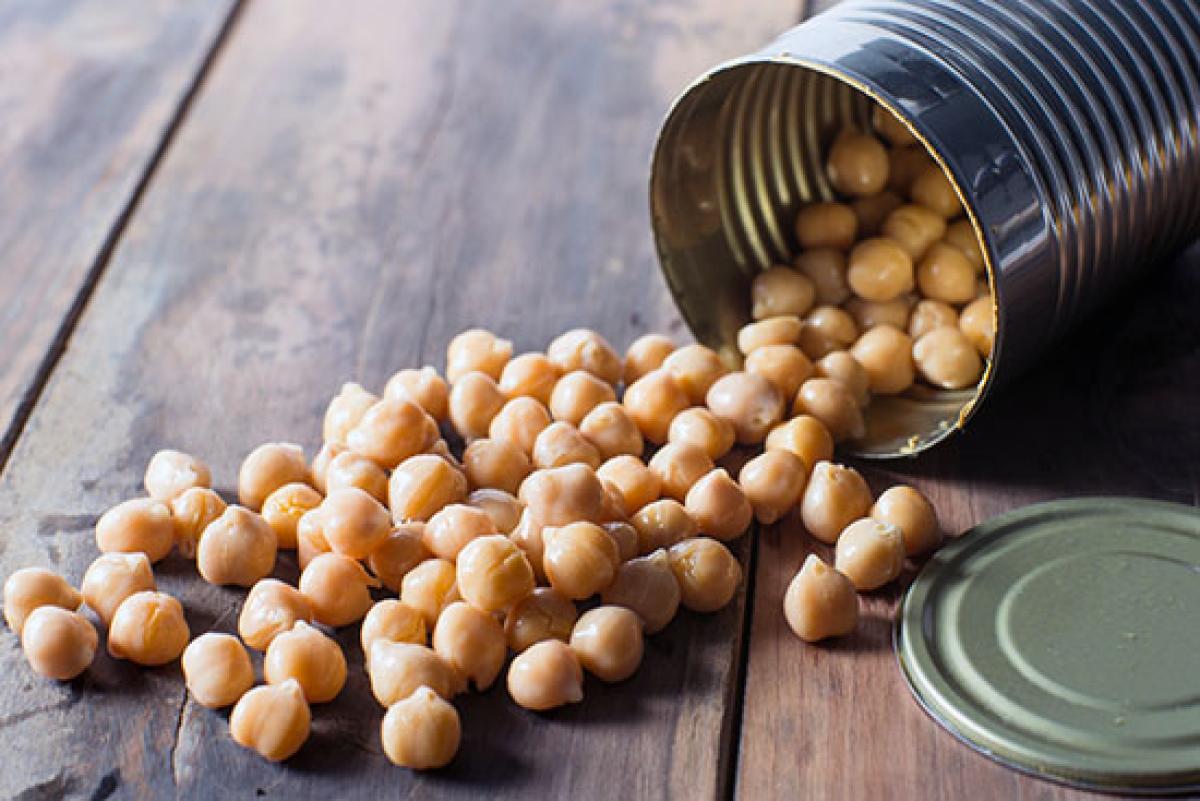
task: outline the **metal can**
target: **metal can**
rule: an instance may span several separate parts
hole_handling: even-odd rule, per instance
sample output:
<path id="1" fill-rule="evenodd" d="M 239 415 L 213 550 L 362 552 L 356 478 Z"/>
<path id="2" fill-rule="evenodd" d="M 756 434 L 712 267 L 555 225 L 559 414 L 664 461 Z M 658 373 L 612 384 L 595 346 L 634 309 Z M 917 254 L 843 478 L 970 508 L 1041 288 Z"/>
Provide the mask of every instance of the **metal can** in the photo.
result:
<path id="1" fill-rule="evenodd" d="M 867 435 L 850 447 L 863 457 L 887 458 L 920 452 L 962 427 L 990 393 L 1015 377 L 1082 318 L 1200 234 L 1200 2 L 1192 0 L 849 0 L 789 31 L 756 53 L 724 63 L 699 78 L 678 97 L 664 122 L 653 156 L 650 189 L 652 222 L 663 273 L 683 315 L 698 339 L 736 362 L 735 331 L 749 319 L 749 285 L 756 272 L 791 260 L 798 252 L 792 225 L 801 203 L 833 197 L 822 158 L 833 137 L 846 126 L 869 129 L 871 109 L 878 103 L 904 122 L 950 179 L 981 242 L 994 307 L 995 343 L 982 378 L 974 389 L 953 392 L 917 387 L 902 396 L 874 398 L 867 412 Z"/>

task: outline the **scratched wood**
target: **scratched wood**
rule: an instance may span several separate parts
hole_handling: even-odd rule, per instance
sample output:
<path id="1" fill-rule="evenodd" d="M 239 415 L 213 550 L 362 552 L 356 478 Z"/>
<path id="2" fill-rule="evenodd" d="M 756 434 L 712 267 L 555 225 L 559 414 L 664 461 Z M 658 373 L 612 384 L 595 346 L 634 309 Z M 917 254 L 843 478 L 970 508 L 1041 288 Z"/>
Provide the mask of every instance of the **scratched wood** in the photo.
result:
<path id="1" fill-rule="evenodd" d="M 445 341 L 460 328 L 481 323 L 513 337 L 519 349 L 536 349 L 567 326 L 591 324 L 622 345 L 645 330 L 683 331 L 656 270 L 646 212 L 646 165 L 657 126 L 675 92 L 708 65 L 754 47 L 794 21 L 794 3 L 762 2 L 739 9 L 719 0 L 656 4 L 534 1 L 487 7 L 433 0 L 336 4 L 318 0 L 261 0 L 243 10 L 144 194 L 0 478 L 0 575 L 30 563 L 54 565 L 76 581 L 95 553 L 91 526 L 106 506 L 136 493 L 146 458 L 166 444 L 193 450 L 211 461 L 220 488 L 228 491 L 240 459 L 257 442 L 281 438 L 316 445 L 322 406 L 343 379 L 358 379 L 376 387 L 397 367 L 440 362 Z M 644 665 L 633 681 L 609 688 L 589 680 L 583 705 L 538 716 L 514 708 L 501 687 L 459 699 L 466 739 L 448 771 L 418 776 L 388 765 L 377 741 L 381 712 L 368 694 L 353 628 L 340 634 L 351 658 L 351 681 L 337 702 L 316 709 L 313 738 L 288 765 L 270 765 L 237 747 L 227 738 L 227 716 L 189 703 L 176 667 L 145 671 L 103 656 L 80 680 L 59 685 L 32 677 L 10 632 L 0 635 L 0 748 L 12 769 L 0 770 L 0 797 L 212 797 L 252 794 L 296 799 L 359 796 L 705 798 L 722 794 L 729 772 L 743 609 L 741 599 L 720 615 L 682 617 L 649 643 Z M 193 631 L 232 630 L 241 592 L 207 587 L 177 555 L 158 567 L 160 586 L 184 599 Z M 284 558 L 279 573 L 294 580 L 294 562 Z"/>
<path id="2" fill-rule="evenodd" d="M 0 4 L 0 306 L 0 466 L 60 344 L 61 332 L 74 316 L 109 245 L 188 92 L 232 9 L 233 1 L 178 3 L 171 0 L 114 0 L 98 3 L 80 0 Z"/>

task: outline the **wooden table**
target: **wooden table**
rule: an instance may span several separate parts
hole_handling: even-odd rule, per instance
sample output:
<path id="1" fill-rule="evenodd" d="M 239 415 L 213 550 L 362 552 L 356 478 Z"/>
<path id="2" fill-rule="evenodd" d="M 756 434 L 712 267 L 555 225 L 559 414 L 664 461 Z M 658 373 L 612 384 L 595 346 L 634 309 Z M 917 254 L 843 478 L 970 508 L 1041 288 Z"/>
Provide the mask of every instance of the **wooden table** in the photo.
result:
<path id="1" fill-rule="evenodd" d="M 756 47 L 806 13 L 794 0 L 494 3 L 291 0 L 55 0 L 0 8 L 0 290 L 0 576 L 29 563 L 53 565 L 76 581 L 95 554 L 92 524 L 107 506 L 139 492 L 142 467 L 154 450 L 171 445 L 203 454 L 228 492 L 241 456 L 262 440 L 291 439 L 316 447 L 322 406 L 344 379 L 377 387 L 397 367 L 441 362 L 446 339 L 468 325 L 487 325 L 532 350 L 569 326 L 587 323 L 622 345 L 646 330 L 687 336 L 656 270 L 645 205 L 648 152 L 671 97 L 706 66 Z M 735 604 L 713 617 L 687 614 L 649 641 L 645 664 L 633 680 L 611 688 L 589 680 L 584 704 L 543 716 L 517 710 L 500 687 L 459 699 L 466 739 L 451 769 L 421 776 L 388 765 L 377 742 L 380 711 L 370 697 L 354 646 L 349 687 L 336 702 L 316 709 L 313 739 L 285 766 L 263 763 L 227 739 L 227 716 L 189 703 L 177 667 L 146 671 L 102 656 L 81 679 L 61 685 L 36 678 L 23 663 L 15 635 L 0 633 L 0 796 L 19 798 L 427 797 L 558 798 L 1080 798 L 1083 794 L 1013 773 L 973 753 L 929 721 L 910 698 L 895 667 L 889 636 L 897 591 L 871 596 L 860 633 L 843 643 L 809 648 L 783 626 L 780 596 L 809 546 L 793 522 L 742 545 L 749 581 Z M 1200 252 L 1193 251 L 1108 310 L 987 408 L 965 434 L 919 460 L 862 466 L 875 488 L 906 480 L 929 492 L 952 532 L 1036 499 L 1118 493 L 1196 503 L 1200 494 L 1200 324 Z M 193 631 L 232 630 L 241 593 L 202 584 L 189 563 L 175 556 L 159 567 L 160 586 L 184 599 Z M 283 558 L 280 574 L 295 579 L 295 562 Z"/>

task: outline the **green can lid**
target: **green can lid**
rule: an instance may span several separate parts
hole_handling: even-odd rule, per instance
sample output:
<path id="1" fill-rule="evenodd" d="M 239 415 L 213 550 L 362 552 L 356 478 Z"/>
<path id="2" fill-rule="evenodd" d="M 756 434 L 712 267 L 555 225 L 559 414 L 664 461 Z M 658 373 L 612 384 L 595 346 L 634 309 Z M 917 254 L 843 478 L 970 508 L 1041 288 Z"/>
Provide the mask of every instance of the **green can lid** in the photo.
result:
<path id="1" fill-rule="evenodd" d="M 1045 778 L 1105 791 L 1174 792 L 1200 788 L 1200 510 L 1182 505 L 1125 498 L 1090 498 L 1037 504 L 1002 515 L 967 532 L 933 555 L 906 592 L 897 621 L 896 644 L 900 667 L 918 702 L 941 724 L 967 744 L 1001 763 Z"/>

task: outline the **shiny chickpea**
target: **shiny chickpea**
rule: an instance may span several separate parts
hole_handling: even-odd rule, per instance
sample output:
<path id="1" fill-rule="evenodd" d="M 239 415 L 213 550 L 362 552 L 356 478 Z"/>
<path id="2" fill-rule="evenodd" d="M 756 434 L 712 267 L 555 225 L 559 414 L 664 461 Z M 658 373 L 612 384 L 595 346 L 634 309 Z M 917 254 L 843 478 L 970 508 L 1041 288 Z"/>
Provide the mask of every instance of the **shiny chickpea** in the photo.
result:
<path id="1" fill-rule="evenodd" d="M 790 345 L 770 345 L 755 349 L 744 359 L 744 371 L 765 378 L 777 387 L 784 398 L 793 398 L 801 384 L 813 374 L 814 368 L 811 360 L 797 347 Z"/>
<path id="2" fill-rule="evenodd" d="M 504 405 L 506 398 L 500 388 L 491 377 L 481 372 L 471 372 L 464 375 L 454 383 L 449 399 L 449 418 L 455 430 L 466 441 L 487 436 L 491 422 Z"/>
<path id="3" fill-rule="evenodd" d="M 578 614 L 575 604 L 553 588 L 539 587 L 508 610 L 504 626 L 508 647 L 516 653 L 520 653 L 537 643 L 551 638 L 567 643 Z"/>
<path id="4" fill-rule="evenodd" d="M 447 505 L 464 501 L 468 491 L 468 481 L 464 474 L 452 466 L 443 458 L 430 454 L 419 454 L 403 462 L 392 474 L 389 481 L 388 503 L 395 523 L 427 520 Z"/>
<path id="5" fill-rule="evenodd" d="M 428 629 L 432 629 L 443 609 L 450 604 L 461 599 L 457 583 L 456 569 L 454 563 L 444 559 L 432 558 L 424 561 L 413 568 L 402 580 L 399 599 L 406 605 L 418 610 L 423 616 Z"/>
<path id="6" fill-rule="evenodd" d="M 872 111 L 872 129 L 894 146 L 904 146 L 916 144 L 916 140 L 913 134 L 897 116 L 882 106 L 876 105 Z"/>
<path id="7" fill-rule="evenodd" d="M 699 531 L 721 541 L 731 540 L 744 535 L 754 516 L 752 505 L 741 487 L 729 475 L 723 468 L 716 468 L 709 471 L 694 482 L 684 497 L 685 510 L 696 524 Z"/>
<path id="8" fill-rule="evenodd" d="M 366 668 L 370 678 L 372 693 L 381 705 L 387 707 L 411 695 L 418 687 L 427 686 L 444 699 L 449 699 L 464 689 L 463 680 L 449 662 L 431 648 L 421 644 L 389 641 L 381 638 L 373 641 L 366 657 Z"/>
<path id="9" fill-rule="evenodd" d="M 587 598 L 611 584 L 620 563 L 620 556 L 616 543 L 600 526 L 584 521 L 557 527 L 548 527 L 543 530 L 544 547 L 543 568 L 551 586 L 565 596 L 574 600 Z"/>
<path id="10" fill-rule="evenodd" d="M 240 504 L 256 512 L 269 494 L 284 485 L 295 482 L 308 483 L 310 479 L 309 469 L 302 448 L 297 444 L 273 442 L 258 446 L 244 460 L 239 470 L 238 481 L 238 496 Z"/>
<path id="11" fill-rule="evenodd" d="M 835 556 L 835 568 L 848 577 L 858 591 L 867 591 L 879 588 L 898 577 L 902 569 L 905 556 L 903 536 L 899 528 L 891 524 L 870 518 L 863 518 L 853 522 L 846 527 L 837 540 Z"/>
<path id="12" fill-rule="evenodd" d="M 705 453 L 710 460 L 715 460 L 728 453 L 735 441 L 735 433 L 731 423 L 718 417 L 705 407 L 693 407 L 678 414 L 671 422 L 668 432 L 668 444 L 696 446 Z M 645 498 L 633 511 L 658 497 L 661 492 L 661 480 L 653 484 L 656 488 L 652 497 Z M 618 485 L 624 497 L 626 487 Z M 616 467 L 609 470 L 628 470 L 624 467 Z M 639 500 L 643 500 L 639 493 Z"/>
<path id="13" fill-rule="evenodd" d="M 456 578 L 460 594 L 470 605 L 486 612 L 503 612 L 532 592 L 536 584 L 533 570 L 525 554 L 519 546 L 503 535 L 495 534 L 474 539 L 461 550 L 456 567 Z"/>
<path id="14" fill-rule="evenodd" d="M 945 172 L 938 166 L 934 165 L 926 168 L 917 175 L 910 188 L 910 196 L 913 201 L 935 212 L 948 219 L 956 217 L 962 213 L 962 205 L 953 185 Z"/>
<path id="15" fill-rule="evenodd" d="M 384 391 L 384 399 L 406 400 L 416 404 L 437 421 L 447 420 L 449 388 L 447 383 L 432 366 L 425 366 L 419 369 L 404 369 L 397 372 L 387 381 Z"/>
<path id="16" fill-rule="evenodd" d="M 260 651 L 265 651 L 274 638 L 284 631 L 289 631 L 299 622 L 312 622 L 314 616 L 312 606 L 308 598 L 295 587 L 273 578 L 266 578 L 257 582 L 250 590 L 243 604 L 238 620 L 238 632 L 244 642 L 250 647 Z"/>
<path id="17" fill-rule="evenodd" d="M 300 570 L 306 568 L 313 558 L 322 553 L 327 553 L 332 550 L 323 533 L 323 525 L 321 521 L 320 507 L 303 514 L 297 524 L 297 560 Z"/>
<path id="18" fill-rule="evenodd" d="M 865 407 L 870 401 L 869 377 L 864 366 L 848 351 L 834 351 L 827 354 L 815 363 L 815 374 L 819 377 L 840 382 L 849 390 L 860 407 Z"/>
<path id="19" fill-rule="evenodd" d="M 859 236 L 865 238 L 875 236 L 880 233 L 883 222 L 889 214 L 904 204 L 904 199 L 894 191 L 886 190 L 877 194 L 855 199 L 851 205 L 858 221 L 858 230 Z"/>
<path id="20" fill-rule="evenodd" d="M 640 430 L 623 405 L 613 400 L 599 404 L 589 411 L 579 424 L 580 433 L 597 449 L 603 459 L 611 459 L 617 455 L 628 454 L 638 458 L 644 450 L 644 441 Z"/>
<path id="21" fill-rule="evenodd" d="M 428 633 L 424 616 L 420 611 L 396 599 L 384 599 L 374 604 L 363 620 L 360 632 L 360 640 L 364 654 L 369 654 L 373 642 L 379 638 L 387 641 L 426 645 Z"/>
<path id="22" fill-rule="evenodd" d="M 623 563 L 639 555 L 640 549 L 640 543 L 637 531 L 630 522 L 623 521 L 614 521 L 600 524 L 618 546 L 619 562 Z"/>
<path id="23" fill-rule="evenodd" d="M 922 378 L 931 385 L 946 389 L 964 389 L 975 384 L 982 374 L 983 364 L 978 352 L 970 340 L 957 328 L 943 327 L 927 333 L 915 342 L 912 349 L 913 359 Z"/>
<path id="24" fill-rule="evenodd" d="M 470 329 L 455 336 L 448 344 L 446 360 L 447 365 L 446 378 L 453 385 L 470 372 L 480 372 L 498 381 L 505 364 L 512 358 L 513 347 L 510 341 L 498 338 L 490 332 L 483 329 Z"/>
<path id="25" fill-rule="evenodd" d="M 872 505 L 871 492 L 864 479 L 855 469 L 826 461 L 816 463 L 813 469 L 801 501 L 800 511 L 802 521 L 807 531 L 819 541 L 829 544 L 834 544 L 844 529 L 853 521 L 865 516 Z"/>
<path id="26" fill-rule="evenodd" d="M 412 694 L 390 706 L 384 716 L 381 726 L 381 739 L 385 755 L 393 764 L 414 770 L 429 770 L 443 767 L 453 760 L 461 741 L 461 724 L 457 710 L 430 688 L 422 686 L 417 688 Z"/>
<path id="27" fill-rule="evenodd" d="M 759 444 L 764 440 L 768 431 L 781 420 L 784 412 L 784 399 L 773 383 L 762 376 L 746 372 L 733 372 L 721 378 L 713 384 L 706 397 L 707 406 L 714 415 L 732 425 L 738 442 L 744 444 Z"/>
<path id="28" fill-rule="evenodd" d="M 957 323 L 959 329 L 982 357 L 986 358 L 990 357 L 994 339 L 995 324 L 994 311 L 991 296 L 978 298 L 967 305 L 962 311 Z"/>
<path id="29" fill-rule="evenodd" d="M 809 415 L 799 415 L 777 426 L 769 433 L 765 443 L 766 450 L 782 450 L 790 452 L 801 458 L 806 466 L 813 465 L 820 461 L 826 461 L 832 458 L 834 447 L 832 435 L 822 422 Z"/>
<path id="30" fill-rule="evenodd" d="M 184 649 L 181 659 L 181 667 L 187 688 L 193 698 L 202 706 L 215 709 L 234 705 L 254 684 L 254 672 L 249 655 L 237 638 L 228 634 L 209 632 L 196 638 Z"/>
<path id="31" fill-rule="evenodd" d="M 94 610 L 104 626 L 108 627 L 118 606 L 127 598 L 137 592 L 156 590 L 156 582 L 148 558 L 142 553 L 112 553 L 102 555 L 93 561 L 85 573 L 81 585 L 81 594 L 85 602 Z M 7 618 L 9 605 L 6 597 L 5 609 Z"/>
<path id="32" fill-rule="evenodd" d="M 716 380 L 730 371 L 716 352 L 706 346 L 694 343 L 679 348 L 666 358 L 662 368 L 672 375 L 678 385 L 683 389 L 691 404 L 702 405 L 709 389 Z M 741 329 L 744 333 L 753 326 L 759 326 L 758 334 L 751 332 L 746 336 L 753 340 L 757 337 L 769 338 L 780 325 L 786 326 L 789 320 L 795 320 L 798 326 L 798 318 L 774 318 Z"/>
<path id="33" fill-rule="evenodd" d="M 583 679 L 582 668 L 575 651 L 566 644 L 556 639 L 549 639 L 535 643 L 519 654 L 512 660 L 507 677 L 507 689 L 513 700 L 521 707 L 536 711 L 543 711 L 573 703 L 577 703 L 583 699 Z"/>
<path id="34" fill-rule="evenodd" d="M 939 300 L 923 299 L 917 303 L 913 310 L 912 316 L 906 331 L 912 339 L 917 339 L 936 328 L 948 326 L 955 328 L 958 324 L 958 312 L 951 306 Z"/>
<path id="35" fill-rule="evenodd" d="M 72 611 L 77 610 L 85 598 L 61 576 L 45 568 L 30 567 L 15 571 L 6 580 L 3 588 L 4 616 L 7 623 L 14 633 L 20 636 L 24 621 L 33 610 L 42 606 L 53 606 Z"/>
<path id="36" fill-rule="evenodd" d="M 187 558 L 194 558 L 200 537 L 206 527 L 223 514 L 227 507 L 225 502 L 214 490 L 196 487 L 187 490 L 170 501 L 171 517 L 175 544 L 180 553 Z"/>
<path id="37" fill-rule="evenodd" d="M 689 491 L 698 480 L 714 468 L 714 464 L 705 451 L 699 446 L 688 443 L 669 443 L 661 448 L 648 463 L 649 469 L 659 477 L 662 494 L 683 503 Z"/>
<path id="38" fill-rule="evenodd" d="M 348 452 L 346 446 L 342 443 L 324 442 L 318 452 L 313 458 L 310 464 L 310 476 L 313 487 L 323 494 L 327 491 L 326 479 L 330 465 L 335 458 L 342 453 Z"/>
<path id="39" fill-rule="evenodd" d="M 907 253 L 914 263 L 919 262 L 934 244 L 938 243 L 945 234 L 946 224 L 943 218 L 934 212 L 919 205 L 907 204 L 893 211 L 885 220 L 881 229 L 882 235 L 895 241 Z"/>
<path id="40" fill-rule="evenodd" d="M 901 330 L 907 328 L 915 299 L 913 294 L 905 294 L 891 300 L 882 302 L 865 300 L 861 298 L 853 298 L 845 303 L 844 308 L 853 318 L 860 331 L 864 331 L 883 325 L 890 325 Z"/>
<path id="41" fill-rule="evenodd" d="M 632 516 L 630 521 L 638 535 L 640 554 L 645 555 L 661 548 L 669 548 L 679 542 L 697 535 L 698 527 L 696 522 L 687 511 L 683 504 L 673 499 L 663 499 L 645 505 Z"/>
<path id="42" fill-rule="evenodd" d="M 799 211 L 795 226 L 798 239 L 802 249 L 807 250 L 822 248 L 844 251 L 851 247 L 857 236 L 857 218 L 849 205 L 837 202 L 815 202 L 806 204 Z"/>
<path id="43" fill-rule="evenodd" d="M 625 607 L 633 611 L 641 618 L 646 634 L 652 634 L 662 630 L 675 618 L 681 599 L 681 593 L 666 550 L 658 549 L 647 555 L 631 560 L 621 566 L 612 584 L 602 592 L 603 604 Z"/>
<path id="44" fill-rule="evenodd" d="M 93 661 L 99 640 L 95 627 L 83 614 L 54 605 L 43 605 L 33 609 L 25 619 L 21 634 L 21 645 L 26 659 L 35 672 L 45 677 L 61 681 L 73 679 L 89 667 Z"/>
<path id="45" fill-rule="evenodd" d="M 311 712 L 298 682 L 286 681 L 279 685 L 266 685 L 255 687 L 244 694 L 235 705 L 230 717 L 229 728 L 232 739 L 240 745 L 254 751 L 271 762 L 280 762 L 294 755 L 308 738 L 311 728 Z"/>
<path id="46" fill-rule="evenodd" d="M 498 531 L 503 534 L 508 535 L 517 527 L 525 505 L 514 495 L 503 490 L 488 488 L 483 488 L 471 492 L 467 499 L 467 503 L 483 510 L 491 517 Z"/>
<path id="47" fill-rule="evenodd" d="M 783 602 L 785 618 L 792 631 L 805 642 L 815 642 L 831 637 L 848 635 L 855 630 L 858 620 L 858 597 L 853 584 L 846 576 L 823 562 L 816 554 L 810 554 L 787 588 Z"/>
<path id="48" fill-rule="evenodd" d="M 810 359 L 818 359 L 835 350 L 845 350 L 859 337 L 859 331 L 853 317 L 843 309 L 827 306 L 820 306 L 812 311 L 803 322 L 798 345 Z"/>
<path id="49" fill-rule="evenodd" d="M 604 605 L 591 609 L 580 616 L 573 629 L 570 640 L 570 647 L 576 654 L 582 667 L 603 681 L 610 683 L 620 682 L 632 676 L 640 664 L 644 651 L 643 624 L 641 618 L 633 611 L 623 606 Z"/>
<path id="50" fill-rule="evenodd" d="M 622 402 L 628 414 L 637 425 L 645 439 L 659 446 L 666 441 L 670 422 L 674 416 L 691 405 L 686 391 L 666 368 L 659 368 L 648 373 L 626 388 Z"/>
<path id="51" fill-rule="evenodd" d="M 499 389 L 508 400 L 518 397 L 530 397 L 548 407 L 554 387 L 562 374 L 558 366 L 551 362 L 544 354 L 532 352 L 519 355 L 506 365 L 499 379 Z"/>
<path id="52" fill-rule="evenodd" d="M 658 499 L 661 493 L 661 481 L 641 460 L 633 456 L 623 455 L 614 457 L 605 462 L 596 473 L 600 480 L 613 486 L 622 498 L 623 506 L 632 513 Z"/>
<path id="53" fill-rule="evenodd" d="M 745 355 L 749 355 L 759 348 L 774 345 L 793 345 L 799 341 L 802 324 L 800 317 L 784 315 L 765 319 L 745 325 L 738 331 L 737 338 L 738 350 Z M 727 372 L 722 370 L 721 374 Z"/>
<path id="54" fill-rule="evenodd" d="M 605 509 L 605 490 L 595 471 L 586 464 L 572 464 L 561 467 L 534 471 L 520 487 L 519 498 L 540 525 L 558 526 L 582 520 L 594 522 L 603 522 Z"/>
<path id="55" fill-rule="evenodd" d="M 975 296 L 976 279 L 973 267 L 964 255 L 955 247 L 935 242 L 917 268 L 917 284 L 922 294 L 927 298 L 953 304 L 962 304 L 971 301 Z"/>
<path id="56" fill-rule="evenodd" d="M 813 283 L 815 294 L 815 303 L 819 306 L 837 306 L 850 298 L 850 289 L 847 280 L 846 256 L 842 251 L 829 248 L 819 248 L 802 252 L 794 261 L 794 268 Z M 849 249 L 853 242 L 846 242 L 845 248 Z"/>
<path id="57" fill-rule="evenodd" d="M 549 469 L 577 463 L 587 465 L 594 470 L 600 466 L 602 459 L 598 450 L 575 426 L 565 422 L 555 422 L 543 430 L 535 441 L 532 457 L 534 465 L 541 470 Z"/>
<path id="58" fill-rule="evenodd" d="M 263 663 L 264 680 L 269 684 L 277 685 L 292 679 L 300 684 L 307 702 L 312 704 L 332 701 L 344 687 L 347 675 L 347 665 L 340 644 L 308 623 L 299 621 L 290 630 L 279 633 L 268 646 Z"/>
<path id="59" fill-rule="evenodd" d="M 827 155 L 826 170 L 830 181 L 835 189 L 842 194 L 857 197 L 874 195 L 882 191 L 887 184 L 889 169 L 888 152 L 873 135 L 847 130 L 837 137 Z"/>
<path id="60" fill-rule="evenodd" d="M 506 655 L 506 640 L 503 627 L 493 615 L 461 601 L 448 605 L 437 621 L 432 637 L 432 645 L 435 652 L 445 659 L 464 681 L 471 681 L 480 692 L 485 691 L 491 686 L 502 669 Z"/>
<path id="61" fill-rule="evenodd" d="M 192 455 L 176 450 L 159 450 L 149 461 L 144 478 L 144 484 L 149 496 L 158 501 L 168 502 L 192 487 L 211 487 L 211 472 L 206 464 Z"/>
<path id="62" fill-rule="evenodd" d="M 127 553 L 142 552 L 153 562 L 158 562 L 169 554 L 174 543 L 175 536 L 170 507 L 163 503 L 149 498 L 139 498 L 123 502 L 111 508 L 100 517 L 95 526 L 96 543 L 100 551 L 106 553 L 122 552 Z"/>
<path id="63" fill-rule="evenodd" d="M 425 523 L 411 522 L 394 527 L 385 540 L 373 550 L 367 558 L 367 564 L 372 573 L 382 582 L 383 586 L 395 592 L 399 592 L 403 578 L 413 567 L 431 556 L 424 542 Z"/>
<path id="64" fill-rule="evenodd" d="M 793 404 L 793 415 L 806 414 L 819 420 L 827 429 L 835 442 L 860 439 L 865 433 L 865 424 L 860 407 L 853 393 L 842 382 L 824 378 L 813 378 L 803 384 Z"/>
<path id="65" fill-rule="evenodd" d="M 606 382 L 614 385 L 621 380 L 624 368 L 621 357 L 601 335 L 594 331 L 586 329 L 574 329 L 559 336 L 552 341 L 547 348 L 547 356 L 564 374 L 577 370 L 584 370 Z"/>
<path id="66" fill-rule="evenodd" d="M 657 334 L 646 334 L 635 340 L 626 351 L 624 362 L 623 383 L 627 386 L 633 383 L 646 374 L 660 367 L 668 356 L 674 351 L 675 345 L 671 339 L 665 336 Z"/>
<path id="67" fill-rule="evenodd" d="M 108 651 L 114 658 L 127 659 L 143 666 L 160 666 L 178 658 L 188 643 L 190 634 L 181 603 L 172 596 L 157 591 L 141 591 L 129 596 L 116 608 L 108 632 Z"/>
<path id="68" fill-rule="evenodd" d="M 695 612 L 714 612 L 724 607 L 731 601 L 741 582 L 742 574 L 741 565 L 729 550 L 718 541 L 705 537 L 693 537 L 679 542 L 671 547 L 668 553 L 669 563 L 680 589 L 682 605 Z"/>
<path id="69" fill-rule="evenodd" d="M 431 427 L 426 424 L 429 417 L 419 405 L 408 400 L 385 398 L 368 409 L 359 422 L 347 435 L 347 445 L 351 450 L 368 458 L 385 468 L 392 469 L 407 458 L 422 452 L 436 440 L 436 425 Z"/>
<path id="70" fill-rule="evenodd" d="M 934 164 L 926 151 L 919 145 L 911 146 L 895 146 L 888 151 L 889 173 L 887 188 L 907 197 L 910 192 L 911 188 L 918 175 Z"/>
<path id="71" fill-rule="evenodd" d="M 328 626 L 335 627 L 350 625 L 361 620 L 373 604 L 369 589 L 379 586 L 379 582 L 368 574 L 358 561 L 342 554 L 324 553 L 315 557 L 301 573 L 299 583 L 299 590 L 310 602 L 315 620 Z"/>
<path id="72" fill-rule="evenodd" d="M 811 309 L 815 300 L 816 290 L 812 280 L 798 271 L 787 266 L 775 265 L 754 277 L 751 288 L 751 316 L 755 321 L 783 315 L 802 317 Z"/>
<path id="73" fill-rule="evenodd" d="M 612 385 L 584 370 L 578 370 L 565 374 L 554 386 L 549 403 L 549 409 L 553 419 L 579 426 L 588 413 L 600 405 L 616 401 L 616 394 Z"/>
<path id="74" fill-rule="evenodd" d="M 882 493 L 870 510 L 870 517 L 878 521 L 900 528 L 906 556 L 918 555 L 937 548 L 942 542 L 943 536 L 934 507 L 926 497 L 914 488 L 904 485 L 897 485 Z"/>
<path id="75" fill-rule="evenodd" d="M 479 537 L 496 534 L 497 530 L 491 517 L 484 510 L 464 504 L 452 504 L 445 507 L 431 517 L 423 529 L 422 537 L 425 547 L 436 557 L 452 561 L 458 558 L 460 551 L 470 542 Z"/>
<path id="76" fill-rule="evenodd" d="M 970 221 L 965 218 L 949 224 L 943 239 L 944 243 L 960 250 L 974 268 L 977 275 L 983 273 L 985 268 L 981 243 Z"/>
<path id="77" fill-rule="evenodd" d="M 323 500 L 321 494 L 307 484 L 299 483 L 292 483 L 283 486 L 271 493 L 263 502 L 262 517 L 275 533 L 278 547 L 282 549 L 293 549 L 297 547 L 296 528 L 300 517 L 320 505 Z"/>
<path id="78" fill-rule="evenodd" d="M 540 401 L 529 397 L 518 397 L 506 402 L 490 423 L 488 435 L 491 439 L 511 442 L 516 445 L 527 455 L 531 456 L 537 436 L 552 423 L 549 411 Z"/>
<path id="79" fill-rule="evenodd" d="M 201 577 L 212 584 L 249 587 L 274 569 L 278 546 L 275 532 L 261 516 L 240 506 L 232 505 L 219 518 L 208 525 L 201 536 L 196 554 L 196 564 Z"/>
<path id="80" fill-rule="evenodd" d="M 807 467 L 801 458 L 786 450 L 767 450 L 747 462 L 739 472 L 738 483 L 752 508 L 754 517 L 762 524 L 767 525 L 774 523 L 798 505 L 801 499 L 807 478 Z"/>
<path id="81" fill-rule="evenodd" d="M 326 493 L 331 494 L 339 490 L 353 487 L 365 492 L 381 503 L 387 502 L 388 473 L 374 461 L 354 451 L 344 451 L 332 459 L 326 471 L 325 478 Z"/>
<path id="82" fill-rule="evenodd" d="M 912 357 L 912 339 L 900 330 L 889 326 L 880 326 L 864 333 L 851 349 L 851 354 L 865 371 L 870 392 L 877 395 L 895 395 L 906 391 L 913 383 L 915 376 L 915 367 Z"/>
<path id="83" fill-rule="evenodd" d="M 847 280 L 852 290 L 858 297 L 872 301 L 883 302 L 895 299 L 912 290 L 914 285 L 914 274 L 912 260 L 904 249 L 893 240 L 885 237 L 877 237 L 859 242 L 850 253 L 848 264 Z"/>
<path id="84" fill-rule="evenodd" d="M 473 441 L 465 450 L 463 454 L 464 471 L 470 486 L 474 488 L 497 488 L 513 494 L 517 491 L 521 483 L 532 470 L 532 464 L 528 456 L 515 444 L 509 441 L 484 438 Z"/>
<path id="85" fill-rule="evenodd" d="M 330 402 L 325 412 L 323 424 L 323 438 L 325 442 L 344 446 L 349 431 L 356 426 L 368 409 L 379 401 L 379 397 L 368 391 L 357 383 L 349 382 L 342 385 L 340 392 Z"/>

